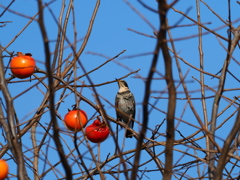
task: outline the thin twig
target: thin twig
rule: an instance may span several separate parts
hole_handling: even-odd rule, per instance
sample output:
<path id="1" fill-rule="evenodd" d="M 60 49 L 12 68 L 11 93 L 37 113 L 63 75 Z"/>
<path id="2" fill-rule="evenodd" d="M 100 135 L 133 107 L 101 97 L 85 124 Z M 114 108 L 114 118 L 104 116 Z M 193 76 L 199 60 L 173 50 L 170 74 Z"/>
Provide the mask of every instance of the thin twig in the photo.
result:
<path id="1" fill-rule="evenodd" d="M 48 76 L 49 92 L 49 102 L 51 119 L 53 123 L 53 131 L 54 141 L 58 150 L 59 151 L 57 151 L 62 162 L 64 169 L 66 173 L 66 179 L 68 180 L 72 180 L 72 171 L 68 163 L 63 150 L 61 142 L 59 138 L 59 131 L 58 124 L 56 118 L 55 108 L 54 103 L 54 88 L 53 75 L 51 67 L 51 61 L 50 57 L 51 57 L 48 39 L 44 23 L 43 16 L 43 9 L 42 0 L 39 0 L 38 2 L 39 18 L 38 22 L 41 32 L 43 40 L 45 53 L 46 67 Z"/>

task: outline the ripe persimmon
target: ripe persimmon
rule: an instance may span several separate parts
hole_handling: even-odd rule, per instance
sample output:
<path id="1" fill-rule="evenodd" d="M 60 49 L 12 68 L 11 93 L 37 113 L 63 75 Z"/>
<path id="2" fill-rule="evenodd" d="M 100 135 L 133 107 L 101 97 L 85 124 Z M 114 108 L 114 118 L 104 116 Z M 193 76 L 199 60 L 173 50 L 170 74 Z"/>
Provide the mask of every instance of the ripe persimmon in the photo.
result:
<path id="1" fill-rule="evenodd" d="M 34 72 L 36 67 L 36 63 L 34 59 L 35 58 L 32 58 L 30 53 L 24 54 L 20 52 L 17 52 L 18 56 L 13 58 L 10 63 L 10 68 L 13 75 L 21 79 L 23 79 L 31 76 Z"/>
<path id="2" fill-rule="evenodd" d="M 110 132 L 109 128 L 108 128 L 104 122 L 102 122 L 98 119 L 97 119 L 93 122 L 94 123 L 86 127 L 85 132 L 86 135 L 89 140 L 94 143 L 98 143 L 102 142 L 106 140 Z"/>
<path id="3" fill-rule="evenodd" d="M 64 118 L 65 125 L 66 125 L 68 129 L 74 132 L 78 132 L 79 131 L 83 128 L 84 128 L 87 123 L 88 119 L 87 120 L 87 115 L 85 111 L 77 109 L 78 110 L 72 110 L 67 113 Z"/>
<path id="4" fill-rule="evenodd" d="M 0 159 L 0 180 L 3 180 L 7 177 L 8 173 L 8 165 L 6 161 L 2 159 Z"/>

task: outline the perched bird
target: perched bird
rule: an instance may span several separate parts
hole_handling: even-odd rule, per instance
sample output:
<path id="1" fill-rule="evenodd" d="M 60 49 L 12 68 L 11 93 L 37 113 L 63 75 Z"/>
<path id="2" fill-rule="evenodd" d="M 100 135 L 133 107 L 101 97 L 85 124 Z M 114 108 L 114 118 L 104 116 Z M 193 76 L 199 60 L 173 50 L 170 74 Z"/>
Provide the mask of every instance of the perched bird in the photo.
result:
<path id="1" fill-rule="evenodd" d="M 129 89 L 127 83 L 123 80 L 116 79 L 118 83 L 119 89 L 115 99 L 115 103 L 117 119 L 123 121 L 128 127 L 133 128 L 134 122 L 131 118 L 135 119 L 135 100 L 133 95 Z M 126 135 L 127 138 L 132 138 L 133 133 L 131 131 L 127 130 Z"/>

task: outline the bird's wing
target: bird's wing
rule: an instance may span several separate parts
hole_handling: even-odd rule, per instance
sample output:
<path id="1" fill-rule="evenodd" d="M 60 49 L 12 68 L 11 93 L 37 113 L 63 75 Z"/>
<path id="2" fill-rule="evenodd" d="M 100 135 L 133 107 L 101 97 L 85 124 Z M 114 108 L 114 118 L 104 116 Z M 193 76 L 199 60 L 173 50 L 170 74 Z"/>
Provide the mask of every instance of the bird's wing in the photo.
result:
<path id="1" fill-rule="evenodd" d="M 134 109 L 133 112 L 133 116 L 131 116 L 135 119 L 136 108 L 135 99 L 133 95 L 132 94 L 133 98 L 133 105 Z"/>
<path id="2" fill-rule="evenodd" d="M 126 105 L 130 112 L 131 112 L 132 116 L 132 118 L 136 119 L 135 118 L 135 102 L 134 95 L 131 93 L 127 94 L 129 95 L 124 96 L 124 99 L 128 100 L 126 102 L 127 104 Z"/>

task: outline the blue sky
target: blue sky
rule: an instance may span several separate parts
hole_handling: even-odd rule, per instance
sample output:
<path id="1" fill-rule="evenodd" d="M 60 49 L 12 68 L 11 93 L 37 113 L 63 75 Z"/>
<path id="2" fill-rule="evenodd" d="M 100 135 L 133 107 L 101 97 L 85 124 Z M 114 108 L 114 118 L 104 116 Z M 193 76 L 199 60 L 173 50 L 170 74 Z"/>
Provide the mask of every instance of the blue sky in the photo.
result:
<path id="1" fill-rule="evenodd" d="M 110 58 L 125 50 L 127 51 L 117 59 L 107 64 L 90 75 L 91 80 L 96 84 L 112 81 L 140 68 L 138 74 L 132 75 L 125 79 L 128 83 L 131 90 L 134 94 L 137 105 L 136 120 L 141 123 L 142 119 L 141 103 L 144 95 L 144 80 L 138 77 L 146 77 L 148 73 L 154 48 L 156 43 L 156 39 L 140 35 L 128 30 L 128 28 L 153 36 L 153 31 L 159 28 L 159 20 L 157 14 L 146 9 L 136 1 L 130 1 L 133 7 L 145 17 L 154 28 L 150 26 L 122 0 L 109 1 L 102 0 L 97 15 L 89 41 L 80 59 L 87 71 L 94 69 Z M 13 52 L 30 52 L 36 60 L 38 68 L 45 69 L 43 43 L 37 22 L 32 22 L 24 31 L 6 50 Z M 221 69 L 226 53 L 219 41 L 227 48 L 227 42 L 211 34 L 203 35 L 204 66 L 205 71 L 215 74 Z M 43 86 L 39 85 L 14 100 L 15 109 L 20 122 L 28 121 L 34 115 L 44 96 L 41 92 L 47 92 Z M 27 18 L 8 11 L 1 17 L 1 21 L 13 21 L 0 29 L 0 43 L 4 48 L 17 35 L 28 22 Z M 85 36 L 92 13 L 95 5 L 95 1 L 74 1 L 76 22 L 77 39 L 81 39 Z M 199 67 L 198 37 L 189 39 L 174 41 L 178 55 L 194 66 Z M 96 88 L 97 92 L 103 97 L 102 102 L 108 114 L 115 118 L 115 111 L 112 106 L 118 89 L 117 83 L 111 83 Z M 166 90 L 166 84 L 162 76 L 165 72 L 163 60 L 161 55 L 156 69 L 160 74 L 155 74 L 152 86 L 153 92 L 150 96 L 159 97 L 167 97 L 167 93 L 160 94 L 160 91 Z M 37 12 L 37 2 L 30 0 L 17 0 L 9 9 L 32 18 Z M 57 25 L 48 9 L 45 9 L 45 23 L 52 53 L 53 52 L 57 33 Z M 202 23 L 212 22 L 206 25 L 209 29 L 215 29 L 224 25 L 204 4 L 201 3 L 201 19 Z M 189 91 L 200 89 L 200 85 L 192 77 L 199 79 L 200 73 L 180 61 L 182 71 L 184 75 L 188 72 L 187 78 Z M 177 109 L 175 116 L 200 127 L 188 105 L 184 114 L 183 112 L 186 101 L 178 100 Z M 221 0 L 206 0 L 207 4 L 224 20 L 228 20 L 227 1 Z M 197 21 L 195 1 L 180 1 L 173 7 L 185 13 L 191 7 L 187 15 Z M 197 26 L 173 28 L 171 32 L 174 39 L 185 37 L 198 34 Z M 37 81 L 27 82 L 15 82 L 19 80 L 15 78 L 9 87 L 12 97 L 17 96 Z M 57 112 L 62 119 L 68 110 L 75 102 L 74 94 L 67 90 L 67 96 Z M 111 157 L 114 152 L 114 145 L 113 140 L 110 136 L 105 142 L 101 143 L 101 159 L 103 162 L 109 152 Z M 163 121 L 165 114 L 153 109 L 149 115 L 149 128 L 153 129 Z M 58 156 L 53 147 L 53 140 L 49 137 L 48 142 L 49 146 L 44 147 L 43 151 L 49 148 L 47 159 L 53 164 L 58 161 Z M 228 134 L 235 116 L 216 133 L 218 137 L 224 139 Z M 184 123 L 180 123 L 177 129 L 186 137 L 198 129 L 189 126 Z M 168 18 L 169 26 L 175 25 L 183 16 L 169 9 Z M 62 134 L 65 153 L 69 153 L 68 147 L 73 148 L 72 137 Z M 216 89 L 219 80 L 205 74 L 205 84 Z M 61 1 L 55 1 L 49 7 L 57 19 L 59 15 Z M 81 153 L 85 154 L 87 166 L 91 166 L 91 158 L 84 143 L 79 146 Z M 227 75 L 226 89 L 237 88 L 238 81 Z M 70 16 L 67 38 L 71 43 L 74 39 L 74 32 L 72 24 L 72 16 Z M 232 2 L 232 21 L 239 19 L 239 11 L 237 3 Z M 32 148 L 30 132 L 23 137 L 23 142 L 25 150 Z M 124 150 L 130 150 L 135 148 L 136 140 L 128 138 L 125 142 Z M 163 111 L 167 111 L 167 99 L 160 99 L 155 106 Z M 95 103 L 93 92 L 90 88 L 84 88 L 82 94 Z M 95 112 L 88 104 L 81 102 L 81 106 L 87 113 L 91 118 Z M 229 69 L 233 74 L 238 75 L 239 65 L 232 60 Z M 203 113 L 200 100 L 194 100 L 194 106 L 202 119 Z M 218 125 L 237 108 L 232 106 L 218 120 Z M 16 166 L 7 154 L 2 158 L 9 159 L 10 167 L 10 173 L 16 173 Z M 153 179 L 162 175 L 158 172 L 149 172 L 143 179 Z M 41 119 L 41 123 L 46 126 L 50 121 L 49 114 L 45 113 Z M 239 95 L 239 89 L 225 93 L 227 97 L 232 98 Z M 69 161 L 73 168 L 74 173 L 79 172 L 79 166 L 70 157 Z M 156 165 L 152 162 L 142 166 L 141 170 L 155 169 Z M 212 104 L 212 99 L 207 99 L 208 116 L 210 119 Z M 156 10 L 157 6 L 156 1 L 144 0 L 149 6 Z M 179 80 L 176 64 L 173 57 L 174 79 Z M 216 32 L 227 38 L 227 28 L 225 27 Z M 54 173 L 50 171 L 44 179 L 57 179 Z M 141 164 L 151 158 L 143 151 Z M 225 108 L 229 103 L 222 99 L 219 111 Z M 174 164 L 178 161 L 182 154 L 177 152 L 174 155 Z M 180 25 L 192 24 L 192 22 L 185 18 L 180 23 Z M 106 170 L 117 163 L 118 159 L 106 165 Z M 64 52 L 64 59 L 72 52 L 68 47 Z M 165 149 L 162 145 L 155 148 L 158 154 Z M 63 172 L 61 166 L 57 166 L 59 179 Z M 43 130 L 39 126 L 38 137 L 41 141 Z M 191 97 L 200 97 L 200 92 L 191 93 Z M 234 57 L 239 60 L 239 51 L 237 47 Z M 65 131 L 63 124 L 59 118 L 58 123 L 61 129 Z M 135 123 L 134 130 L 138 133 L 141 128 Z M 206 96 L 214 95 L 212 91 L 206 90 Z M 165 123 L 158 132 L 165 133 Z M 25 155 L 32 159 L 32 152 L 28 151 Z M 205 142 L 201 139 L 198 143 L 205 148 Z M 82 75 L 83 72 L 80 67 L 77 71 L 77 75 Z M 92 144 L 94 154 L 97 154 L 97 147 Z M 178 163 L 182 164 L 192 158 L 186 158 Z M 161 136 L 156 140 L 164 142 L 165 137 Z M 97 56 L 91 53 L 97 53 L 105 55 L 106 57 Z M 56 92 L 56 102 L 59 98 L 60 92 Z M 179 93 L 178 97 L 185 98 L 184 93 Z M 9 2 L 5 1 L 0 5 L 7 6 Z M 32 170 L 28 168 L 29 176 L 32 177 Z M 77 47 L 81 47 L 82 41 L 78 41 Z M 10 58 L 4 58 L 5 66 Z M 85 84 L 89 84 L 86 78 L 82 78 Z M 188 172 L 193 178 L 196 172 Z M 154 103 L 157 99 L 151 98 L 150 103 Z M 185 151 L 186 147 L 182 146 L 178 149 Z M 177 90 L 180 92 L 184 89 L 180 86 Z M 182 138 L 176 132 L 176 139 Z M 164 162 L 164 154 L 159 158 Z M 144 56 L 137 56 L 143 53 L 149 53 Z M 6 78 L 11 76 L 7 70 Z M 152 136 L 148 130 L 147 137 Z M 99 175 L 93 177 L 99 180 Z M 119 139 L 121 146 L 123 139 Z M 107 103 L 104 99 L 108 100 L 111 104 Z M 224 141 L 219 140 L 219 145 Z M 41 78 L 42 74 L 36 74 Z M 123 130 L 119 133 L 124 135 Z M 107 180 L 112 178 L 108 175 Z M 115 125 L 111 124 L 114 130 Z M 44 167 L 41 161 L 40 166 Z M 4 8 L 0 8 L 1 13 Z M 81 138 L 81 133 L 77 134 Z M 197 137 L 202 136 L 200 133 Z M 238 23 L 233 25 L 236 27 Z M 136 56 L 131 58 L 128 56 Z"/>

